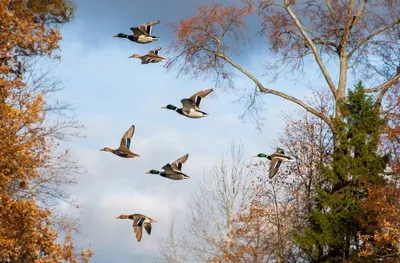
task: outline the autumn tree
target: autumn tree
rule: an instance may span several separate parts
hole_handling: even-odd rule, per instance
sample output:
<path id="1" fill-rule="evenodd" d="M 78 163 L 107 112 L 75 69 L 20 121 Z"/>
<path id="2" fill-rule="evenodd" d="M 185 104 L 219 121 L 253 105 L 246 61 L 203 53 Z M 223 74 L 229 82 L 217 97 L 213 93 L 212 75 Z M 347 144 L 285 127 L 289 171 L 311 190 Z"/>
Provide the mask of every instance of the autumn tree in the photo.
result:
<path id="1" fill-rule="evenodd" d="M 160 246 L 164 262 L 187 262 L 194 256 L 201 262 L 298 262 L 305 258 L 293 240 L 292 233 L 299 230 L 304 224 L 306 214 L 312 210 L 312 198 L 320 182 L 321 176 L 317 168 L 321 162 L 326 163 L 330 160 L 330 152 L 333 146 L 332 137 L 328 126 L 319 119 L 306 112 L 300 111 L 301 119 L 294 119 L 289 115 L 284 118 L 287 124 L 279 139 L 279 145 L 284 147 L 289 155 L 295 157 L 296 161 L 292 166 L 286 165 L 272 183 L 267 177 L 269 166 L 269 162 L 259 161 L 241 171 L 244 175 L 236 174 L 236 176 L 250 176 L 247 189 L 248 195 L 247 202 L 238 202 L 231 219 L 232 225 L 229 229 L 230 233 L 225 232 L 229 228 L 223 228 L 225 235 L 229 236 L 229 249 L 224 245 L 215 245 L 222 240 L 213 236 L 214 225 L 205 227 L 199 221 L 206 221 L 200 214 L 214 213 L 213 207 L 221 205 L 214 193 L 218 193 L 218 196 L 230 189 L 232 189 L 214 181 L 219 181 L 220 177 L 213 174 L 209 176 L 204 184 L 210 186 L 206 188 L 202 187 L 202 191 L 208 189 L 198 199 L 203 205 L 202 213 L 189 214 L 189 220 L 193 221 L 184 230 L 186 234 L 191 229 L 190 235 L 184 234 L 185 239 L 176 238 L 177 233 L 171 231 L 165 243 Z M 328 116 L 332 109 L 328 93 L 315 89 L 314 96 L 307 101 Z M 188 245 L 192 243 L 198 254 L 208 256 L 200 259 Z M 207 246 L 203 239 L 208 240 L 214 246 Z M 236 193 L 240 195 L 240 188 L 236 187 Z M 217 165 L 222 167 L 223 162 Z M 204 239 L 204 235 L 210 238 Z"/>
<path id="2" fill-rule="evenodd" d="M 340 142 L 335 124 L 344 118 L 339 104 L 346 99 L 351 72 L 353 81 L 367 77 L 381 82 L 365 89 L 366 92 L 376 94 L 376 103 L 381 105 L 385 94 L 397 84 L 400 77 L 399 60 L 394 54 L 399 54 L 398 29 L 400 22 L 399 1 L 369 1 L 365 0 L 329 1 L 308 0 L 293 4 L 286 0 L 280 1 L 264 0 L 260 1 L 244 0 L 242 6 L 238 5 L 225 6 L 221 4 L 209 4 L 198 7 L 197 14 L 172 25 L 175 33 L 175 38 L 171 45 L 171 51 L 178 54 L 167 63 L 167 69 L 177 68 L 180 73 L 188 74 L 194 77 L 205 76 L 214 76 L 219 86 L 234 86 L 234 78 L 236 74 L 242 74 L 255 84 L 256 89 L 250 88 L 246 91 L 249 95 L 248 110 L 257 110 L 257 99 L 263 94 L 272 94 L 297 104 L 327 123 L 334 135 L 336 144 Z M 304 64 L 313 64 L 318 67 L 334 100 L 335 108 L 333 114 L 336 121 L 326 117 L 304 101 L 277 90 L 269 88 L 264 84 L 265 80 L 259 78 L 239 64 L 239 54 L 245 53 L 248 42 L 256 37 L 246 23 L 246 19 L 256 13 L 262 19 L 259 27 L 261 35 L 268 38 L 269 49 L 275 57 L 273 62 L 266 61 L 265 75 L 274 79 L 279 77 L 279 72 L 285 72 L 285 68 L 295 72 L 304 73 Z M 337 84 L 333 79 L 334 71 L 339 73 Z M 264 49 L 260 45 L 261 39 L 257 43 L 257 53 Z"/>
<path id="3" fill-rule="evenodd" d="M 268 163 L 258 162 L 252 167 L 253 181 L 250 201 L 241 208 L 235 218 L 235 227 L 232 234 L 235 245 L 222 255 L 213 258 L 215 262 L 340 262 L 365 262 L 365 260 L 394 262 L 398 261 L 399 235 L 399 190 L 392 181 L 382 181 L 384 159 L 375 153 L 378 146 L 380 130 L 383 126 L 383 122 L 376 113 L 377 108 L 370 98 L 366 97 L 360 84 L 354 93 L 350 92 L 348 105 L 343 105 L 346 123 L 345 134 L 341 146 L 347 148 L 347 153 L 332 161 L 332 152 L 333 146 L 332 135 L 324 122 L 308 113 L 300 113 L 301 119 L 295 120 L 290 116 L 286 117 L 287 125 L 279 140 L 279 146 L 285 146 L 287 154 L 296 158 L 296 162 L 281 171 L 270 183 L 266 175 L 269 167 Z M 329 98 L 325 92 L 317 91 L 313 99 L 307 102 L 328 115 L 331 109 L 327 102 Z M 344 256 L 342 249 L 336 242 L 345 242 L 352 238 L 350 255 Z M 345 239 L 339 231 L 352 232 Z M 338 254 L 336 258 L 328 253 L 329 249 Z M 324 239 L 326 244 L 322 244 L 312 238 Z M 337 178 L 343 175 L 343 171 L 347 171 L 347 177 Z M 315 216 L 321 221 L 314 222 Z M 325 205 L 321 209 L 322 199 Z M 341 173 L 334 170 L 341 169 Z"/>
<path id="4" fill-rule="evenodd" d="M 47 73 L 36 75 L 33 66 L 38 57 L 58 58 L 55 52 L 58 48 L 58 43 L 61 38 L 58 28 L 72 18 L 75 9 L 69 1 L 61 0 L 42 1 L 36 0 L 20 0 L 14 1 L 0 0 L 0 134 L 1 138 L 0 145 L 0 262 L 80 262 L 88 262 L 92 254 L 90 250 L 84 250 L 76 254 L 71 235 L 71 225 L 61 225 L 67 236 L 63 244 L 58 244 L 56 228 L 57 222 L 53 212 L 57 200 L 68 200 L 68 195 L 62 187 L 74 182 L 67 174 L 76 169 L 76 165 L 68 158 L 68 154 L 59 150 L 59 144 L 77 124 L 73 120 L 50 118 L 52 114 L 58 114 L 63 112 L 65 105 L 50 101 L 48 95 L 58 90 L 57 83 L 51 83 Z"/>
<path id="5" fill-rule="evenodd" d="M 400 188 L 399 180 L 400 178 L 400 133 L 399 124 L 400 102 L 399 89 L 397 88 L 388 93 L 387 110 L 383 116 L 388 122 L 380 142 L 380 151 L 384 153 L 389 153 L 389 158 L 387 168 L 385 173 L 386 184 L 382 187 L 371 184 L 368 185 L 368 197 L 359 203 L 365 212 L 366 216 L 361 222 L 363 226 L 367 231 L 363 234 L 359 233 L 359 237 L 362 242 L 362 246 L 360 246 L 359 253 L 352 258 L 349 262 L 383 262 L 394 263 L 400 261 Z"/>
<path id="6" fill-rule="evenodd" d="M 217 262 L 302 262 L 307 259 L 306 255 L 300 250 L 292 235 L 302 229 L 306 223 L 306 215 L 314 210 L 314 197 L 323 177 L 319 167 L 323 164 L 328 164 L 331 160 L 331 152 L 333 147 L 332 134 L 326 124 L 322 120 L 303 110 L 299 110 L 298 114 L 294 115 L 284 114 L 286 124 L 276 143 L 285 149 L 285 153 L 295 158 L 295 163 L 286 164 L 282 166 L 278 175 L 271 180 L 267 176 L 270 163 L 263 160 L 257 160 L 250 168 L 252 177 L 250 201 L 243 205 L 235 215 L 235 227 L 232 233 L 234 244 L 230 250 L 221 255 L 212 259 Z M 328 92 L 314 88 L 313 95 L 306 101 L 328 117 L 333 109 Z"/>
<path id="7" fill-rule="evenodd" d="M 377 143 L 385 133 L 396 133 L 396 118 L 393 114 L 393 102 L 398 99 L 390 101 L 390 95 L 398 96 L 395 91 L 399 88 L 400 68 L 400 45 L 399 41 L 400 5 L 399 0 L 387 1 L 349 0 L 343 1 L 320 1 L 310 0 L 302 1 L 244 0 L 241 4 L 227 6 L 214 3 L 198 7 L 197 14 L 172 25 L 176 36 L 170 47 L 175 56 L 167 64 L 167 69 L 178 69 L 179 74 L 187 74 L 194 77 L 214 77 L 218 87 L 229 87 L 246 94 L 247 101 L 246 110 L 257 119 L 262 114 L 258 103 L 264 94 L 271 94 L 295 103 L 321 120 L 328 126 L 333 138 L 332 163 L 327 165 L 322 174 L 320 183 L 323 187 L 310 199 L 314 203 L 308 216 L 309 230 L 304 236 L 304 240 L 297 239 L 303 250 L 308 254 L 311 261 L 327 261 L 348 258 L 357 253 L 357 249 L 352 248 L 358 244 L 357 234 L 364 228 L 358 218 L 364 213 L 359 195 L 368 192 L 368 183 L 383 187 L 382 162 L 379 156 L 374 154 L 379 150 Z M 279 78 L 282 73 L 297 73 L 307 77 L 305 68 L 314 65 L 323 77 L 324 85 L 330 94 L 334 108 L 330 115 L 326 115 L 317 108 L 301 99 L 279 90 L 267 87 L 267 81 Z M 248 52 L 249 39 L 257 41 L 257 52 L 263 52 L 262 37 L 267 37 L 269 49 L 272 55 L 271 61 L 264 61 L 263 78 L 259 78 L 241 64 L 240 55 Z M 251 17 L 256 15 L 260 18 L 259 35 L 255 35 L 247 24 Z M 251 88 L 235 87 L 235 78 L 237 74 L 247 77 Z M 367 100 L 359 91 L 350 92 L 352 84 L 361 79 L 364 81 L 362 92 L 370 95 Z M 374 117 L 386 115 L 383 129 Z M 353 98 L 354 110 L 346 103 Z M 368 117 L 356 115 L 368 111 Z M 374 126 L 376 130 L 368 130 L 367 125 Z M 366 100 L 360 105 L 362 99 Z"/>

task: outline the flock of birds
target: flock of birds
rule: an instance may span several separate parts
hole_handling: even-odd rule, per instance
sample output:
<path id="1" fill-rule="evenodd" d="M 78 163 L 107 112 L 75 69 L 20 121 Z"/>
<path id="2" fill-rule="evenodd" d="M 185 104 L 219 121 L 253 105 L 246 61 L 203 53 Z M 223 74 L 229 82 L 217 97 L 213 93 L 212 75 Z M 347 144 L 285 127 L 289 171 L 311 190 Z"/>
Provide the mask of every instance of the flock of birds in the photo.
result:
<path id="1" fill-rule="evenodd" d="M 202 100 L 214 90 L 208 89 L 197 92 L 189 98 L 181 99 L 182 109 L 170 104 L 162 108 L 176 111 L 177 113 L 189 118 L 198 118 L 207 117 L 208 114 L 200 110 L 200 104 Z M 120 33 L 113 37 L 126 38 L 136 43 L 147 44 L 158 40 L 160 38 L 151 35 L 152 27 L 160 23 L 159 20 L 146 23 L 139 26 L 130 28 L 134 34 L 128 35 Z M 186 154 L 171 163 L 167 163 L 162 167 L 163 171 L 155 170 L 150 170 L 145 174 L 157 174 L 163 177 L 174 180 L 183 180 L 191 177 L 182 172 L 182 166 L 187 160 L 190 154 Z M 121 215 L 115 219 L 129 219 L 133 220 L 133 230 L 138 242 L 142 239 L 143 227 L 150 236 L 153 222 L 158 222 L 147 216 L 138 213 L 129 215 Z M 100 150 L 110 152 L 122 158 L 135 158 L 140 156 L 130 150 L 132 139 L 135 131 L 135 127 L 133 124 L 124 134 L 117 149 L 113 149 L 106 147 Z M 271 162 L 269 172 L 269 178 L 272 179 L 277 173 L 283 162 L 294 161 L 293 159 L 285 154 L 283 149 L 279 148 L 272 154 L 268 155 L 260 152 L 256 157 L 269 159 Z M 155 63 L 167 60 L 159 55 L 160 47 L 151 51 L 144 55 L 133 54 L 130 58 L 138 58 L 142 60 L 141 64 Z"/>

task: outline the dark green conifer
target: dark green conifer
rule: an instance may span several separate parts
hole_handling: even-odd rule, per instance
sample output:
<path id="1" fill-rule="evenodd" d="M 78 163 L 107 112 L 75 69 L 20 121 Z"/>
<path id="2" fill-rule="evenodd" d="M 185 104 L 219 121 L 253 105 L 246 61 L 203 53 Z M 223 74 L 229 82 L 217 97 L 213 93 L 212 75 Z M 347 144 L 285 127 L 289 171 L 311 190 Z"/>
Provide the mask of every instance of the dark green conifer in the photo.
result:
<path id="1" fill-rule="evenodd" d="M 325 180 L 318 190 L 313 211 L 308 216 L 308 224 L 302 232 L 295 235 L 295 239 L 298 244 L 306 253 L 312 262 L 325 262 L 329 263 L 340 262 L 357 252 L 358 232 L 364 233 L 359 219 L 363 217 L 364 213 L 358 202 L 367 196 L 367 190 L 364 183 L 383 184 L 384 180 L 381 174 L 385 165 L 384 157 L 377 155 L 378 145 L 384 122 L 379 114 L 379 107 L 375 105 L 374 100 L 365 94 L 363 86 L 360 81 L 353 91 L 349 91 L 348 100 L 340 105 L 344 114 L 344 122 L 335 122 L 336 131 L 340 142 L 334 150 L 332 163 L 327 167 L 321 167 Z"/>

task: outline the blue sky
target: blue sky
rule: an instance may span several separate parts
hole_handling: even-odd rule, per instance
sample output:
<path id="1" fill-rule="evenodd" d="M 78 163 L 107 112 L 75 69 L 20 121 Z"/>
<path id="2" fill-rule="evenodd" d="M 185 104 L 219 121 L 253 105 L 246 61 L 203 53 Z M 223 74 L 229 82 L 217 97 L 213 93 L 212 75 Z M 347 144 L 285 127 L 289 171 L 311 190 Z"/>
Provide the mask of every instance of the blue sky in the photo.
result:
<path id="1" fill-rule="evenodd" d="M 271 95 L 262 97 L 266 109 L 263 113 L 265 123 L 260 134 L 250 120 L 244 121 L 238 118 L 243 110 L 243 105 L 232 103 L 237 97 L 217 90 L 202 102 L 201 109 L 211 115 L 206 119 L 189 119 L 160 107 L 171 104 L 181 107 L 180 100 L 200 90 L 214 87 L 212 80 L 193 80 L 186 77 L 176 78 L 175 72 L 166 73 L 162 63 L 141 66 L 140 60 L 127 58 L 134 53 L 143 54 L 159 46 L 163 48 L 159 55 L 163 56 L 172 38 L 172 31 L 164 22 L 175 22 L 195 13 L 194 5 L 204 2 L 199 0 L 190 3 L 182 0 L 137 2 L 129 1 L 77 1 L 76 19 L 62 29 L 61 53 L 62 60 L 53 71 L 65 81 L 63 85 L 65 89 L 58 94 L 59 98 L 74 103 L 78 120 L 87 127 L 83 132 L 86 138 L 76 139 L 66 144 L 88 173 L 78 176 L 78 185 L 72 189 L 72 197 L 78 200 L 81 210 L 76 210 L 64 204 L 61 209 L 80 219 L 83 234 L 75 237 L 78 247 L 87 247 L 90 243 L 94 254 L 92 263 L 153 262 L 158 255 L 159 244 L 167 235 L 172 219 L 178 235 L 183 230 L 186 205 L 195 191 L 198 183 L 228 147 L 234 137 L 244 142 L 249 164 L 253 155 L 260 152 L 270 152 L 274 150 L 275 141 L 283 126 L 282 113 L 295 113 L 299 108 L 292 103 Z M 163 22 L 153 28 L 153 35 L 161 37 L 159 41 L 146 45 L 139 45 L 125 39 L 113 38 L 116 33 L 130 33 L 129 28 L 158 18 Z M 160 168 L 165 164 L 189 153 L 189 158 L 182 170 L 192 178 L 188 180 L 180 181 L 169 180 L 156 175 L 146 175 L 147 170 Z M 130 220 L 116 220 L 117 215 L 141 213 L 156 219 L 150 237 L 145 233 L 139 244 L 134 237 Z M 109 153 L 98 151 L 104 147 L 117 148 L 122 135 L 132 124 L 136 126 L 131 149 L 142 157 L 134 159 L 123 159 Z M 269 58 L 267 45 L 262 48 L 245 50 L 236 60 L 258 77 L 262 77 L 262 58 Z M 287 74 L 268 86 L 300 98 L 310 93 L 302 84 L 303 79 L 297 83 Z M 240 77 L 235 79 L 237 87 L 250 88 L 255 87 L 247 79 Z M 323 81 L 313 68 L 308 71 L 316 77 L 313 81 Z"/>

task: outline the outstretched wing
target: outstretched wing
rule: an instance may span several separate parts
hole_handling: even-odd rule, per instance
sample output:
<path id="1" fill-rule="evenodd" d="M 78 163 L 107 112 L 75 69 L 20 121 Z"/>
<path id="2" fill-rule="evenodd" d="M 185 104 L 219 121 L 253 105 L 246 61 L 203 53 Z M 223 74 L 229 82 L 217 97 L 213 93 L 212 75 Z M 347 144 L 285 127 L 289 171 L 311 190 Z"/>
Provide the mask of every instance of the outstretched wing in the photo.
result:
<path id="1" fill-rule="evenodd" d="M 197 107 L 195 103 L 190 99 L 186 98 L 185 98 L 181 100 L 182 108 L 182 110 L 186 112 L 187 113 L 188 113 L 192 110 L 190 109 L 196 109 Z"/>
<path id="2" fill-rule="evenodd" d="M 158 21 L 153 21 L 145 23 L 139 26 L 139 28 L 141 31 L 146 33 L 146 35 L 151 35 L 152 27 L 155 25 L 160 23 L 160 20 L 156 20 Z"/>
<path id="3" fill-rule="evenodd" d="M 171 165 L 172 170 L 173 170 L 177 172 L 181 172 L 182 167 L 183 163 L 185 163 L 188 158 L 189 154 L 187 154 L 182 157 L 174 161 Z"/>
<path id="4" fill-rule="evenodd" d="M 151 230 L 152 228 L 151 223 L 146 223 L 143 225 L 146 231 L 149 235 L 151 234 Z"/>
<path id="5" fill-rule="evenodd" d="M 133 124 L 126 132 L 123 136 L 121 140 L 120 147 L 121 148 L 127 147 L 129 149 L 131 145 L 131 143 L 132 137 L 135 131 L 135 127 Z"/>
<path id="6" fill-rule="evenodd" d="M 131 27 L 130 29 L 133 33 L 134 36 L 138 37 L 142 35 L 147 35 L 146 31 L 144 31 L 139 27 Z"/>
<path id="7" fill-rule="evenodd" d="M 194 104 L 196 109 L 199 110 L 200 104 L 202 99 L 204 98 L 214 90 L 212 89 L 206 89 L 208 90 L 203 90 L 196 93 L 191 96 L 190 99 Z"/>
<path id="8" fill-rule="evenodd" d="M 279 170 L 280 167 L 282 163 L 282 160 L 280 160 L 277 158 L 273 158 L 270 165 L 269 174 L 269 178 L 271 179 L 276 175 Z"/>
<path id="9" fill-rule="evenodd" d="M 295 160 L 291 157 L 280 153 L 275 153 L 271 155 L 274 157 L 272 158 L 275 158 L 286 161 L 293 161 Z"/>
<path id="10" fill-rule="evenodd" d="M 142 231 L 143 227 L 141 226 L 133 226 L 134 232 L 134 234 L 138 242 L 140 242 L 142 237 Z"/>
<path id="11" fill-rule="evenodd" d="M 161 49 L 161 47 L 158 48 L 153 50 L 151 50 L 147 53 L 150 55 L 154 55 L 158 56 L 158 54 Z"/>
<path id="12" fill-rule="evenodd" d="M 274 152 L 276 153 L 284 155 L 285 154 L 283 149 L 278 147 L 276 151 Z"/>
<path id="13" fill-rule="evenodd" d="M 166 171 L 164 172 L 170 172 L 174 173 L 174 170 L 172 168 L 170 163 L 168 163 L 161 168 L 164 170 Z"/>

